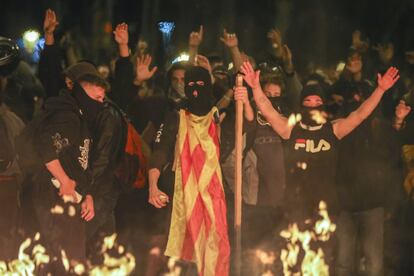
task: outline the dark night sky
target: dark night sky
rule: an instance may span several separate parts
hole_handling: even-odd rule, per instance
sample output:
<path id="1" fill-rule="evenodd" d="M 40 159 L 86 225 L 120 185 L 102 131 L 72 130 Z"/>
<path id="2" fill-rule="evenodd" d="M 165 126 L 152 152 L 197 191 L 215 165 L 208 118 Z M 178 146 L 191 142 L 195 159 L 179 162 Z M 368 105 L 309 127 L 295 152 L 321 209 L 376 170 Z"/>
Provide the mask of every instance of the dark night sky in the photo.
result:
<path id="1" fill-rule="evenodd" d="M 358 28 L 374 42 L 391 40 L 397 43 L 397 50 L 414 49 L 414 0 L 389 1 L 381 0 L 350 0 L 346 1 L 332 0 L 196 0 L 87 0 L 0 0 L 0 9 L 2 13 L 0 20 L 0 35 L 16 38 L 26 29 L 30 27 L 41 30 L 44 12 L 47 7 L 55 9 L 60 19 L 60 31 L 71 30 L 76 34 L 83 36 L 85 40 L 104 35 L 99 34 L 103 28 L 103 22 L 110 22 L 114 24 L 125 21 L 130 25 L 131 41 L 136 41 L 140 34 L 149 41 L 155 52 L 160 49 L 161 39 L 155 23 L 161 20 L 173 20 L 176 24 L 173 39 L 173 49 L 177 52 L 185 49 L 186 40 L 189 32 L 198 28 L 199 24 L 205 24 L 206 34 L 201 51 L 207 53 L 215 52 L 224 53 L 219 37 L 219 32 L 225 27 L 238 33 L 241 48 L 259 57 L 266 48 L 266 33 L 269 28 L 276 25 L 284 31 L 286 40 L 298 59 L 323 61 L 340 58 L 349 44 L 352 31 Z"/>

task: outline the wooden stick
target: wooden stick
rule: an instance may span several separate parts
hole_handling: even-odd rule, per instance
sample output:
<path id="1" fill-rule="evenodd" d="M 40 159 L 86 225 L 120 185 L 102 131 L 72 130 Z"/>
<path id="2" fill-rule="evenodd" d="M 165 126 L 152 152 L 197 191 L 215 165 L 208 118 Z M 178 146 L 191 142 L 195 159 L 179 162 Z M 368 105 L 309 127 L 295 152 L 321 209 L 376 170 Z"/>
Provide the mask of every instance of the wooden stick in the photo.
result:
<path id="1" fill-rule="evenodd" d="M 242 206 L 242 153 L 243 147 L 242 143 L 243 115 L 243 104 L 241 100 L 237 100 L 236 104 L 235 137 L 235 201 L 234 227 L 235 233 L 235 248 L 234 252 L 235 256 L 235 275 L 241 275 L 241 271 L 242 247 L 241 242 Z M 238 87 L 243 86 L 243 80 L 242 75 L 238 74 L 236 77 L 236 86 Z"/>

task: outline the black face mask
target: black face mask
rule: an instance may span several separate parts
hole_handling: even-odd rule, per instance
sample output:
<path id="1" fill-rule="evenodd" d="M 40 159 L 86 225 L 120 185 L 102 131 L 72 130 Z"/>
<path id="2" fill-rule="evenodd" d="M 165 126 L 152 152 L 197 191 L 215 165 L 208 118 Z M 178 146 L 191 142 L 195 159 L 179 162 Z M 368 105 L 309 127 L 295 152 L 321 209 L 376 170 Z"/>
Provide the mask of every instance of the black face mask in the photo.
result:
<path id="1" fill-rule="evenodd" d="M 205 69 L 201 67 L 193 67 L 186 71 L 185 76 L 185 94 L 188 100 L 188 104 L 187 108 L 189 112 L 198 116 L 203 116 L 210 112 L 214 104 L 214 100 L 211 82 L 211 78 L 209 72 Z M 203 82 L 204 84 L 199 83 Z"/>
<path id="2" fill-rule="evenodd" d="M 103 109 L 104 105 L 103 103 L 97 101 L 90 98 L 79 84 L 76 84 L 73 89 L 72 92 L 73 97 L 75 98 L 78 103 L 80 108 L 86 119 L 89 127 L 92 129 L 94 128 L 96 118 L 99 112 Z"/>
<path id="3" fill-rule="evenodd" d="M 302 106 L 301 109 L 301 118 L 302 116 L 301 122 L 306 125 L 309 126 L 317 126 L 325 123 L 327 119 L 326 113 L 326 109 L 325 105 L 321 105 L 317 107 L 308 107 Z M 320 118 L 321 115 L 323 117 L 325 122 L 319 122 L 315 120 L 315 116 L 319 118 Z M 320 115 L 315 115 L 315 113 L 320 114 Z"/>
<path id="4" fill-rule="evenodd" d="M 268 98 L 272 105 L 274 109 L 279 111 L 280 113 L 282 103 L 283 101 L 281 97 L 279 96 L 275 97 L 268 97 Z"/>

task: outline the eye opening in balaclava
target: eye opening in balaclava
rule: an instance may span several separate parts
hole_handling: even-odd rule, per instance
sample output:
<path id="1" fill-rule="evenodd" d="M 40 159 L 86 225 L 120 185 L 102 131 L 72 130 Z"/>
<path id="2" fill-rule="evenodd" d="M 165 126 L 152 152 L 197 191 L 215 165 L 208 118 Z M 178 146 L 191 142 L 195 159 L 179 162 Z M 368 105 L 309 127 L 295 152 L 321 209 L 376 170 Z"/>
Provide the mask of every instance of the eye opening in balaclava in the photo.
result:
<path id="1" fill-rule="evenodd" d="M 300 112 L 302 117 L 301 122 L 309 126 L 313 126 L 320 125 L 325 123 L 327 118 L 326 107 L 325 103 L 326 101 L 325 94 L 322 87 L 318 84 L 311 84 L 303 87 L 301 95 L 301 110 Z M 303 101 L 310 96 L 319 96 L 322 101 L 322 105 L 312 107 L 304 106 Z"/>
<path id="2" fill-rule="evenodd" d="M 201 67 L 197 66 L 189 67 L 185 73 L 185 94 L 188 100 L 188 103 L 187 107 L 188 111 L 198 116 L 202 116 L 207 114 L 212 108 L 214 104 L 214 99 L 212 86 L 210 73 L 205 69 Z"/>

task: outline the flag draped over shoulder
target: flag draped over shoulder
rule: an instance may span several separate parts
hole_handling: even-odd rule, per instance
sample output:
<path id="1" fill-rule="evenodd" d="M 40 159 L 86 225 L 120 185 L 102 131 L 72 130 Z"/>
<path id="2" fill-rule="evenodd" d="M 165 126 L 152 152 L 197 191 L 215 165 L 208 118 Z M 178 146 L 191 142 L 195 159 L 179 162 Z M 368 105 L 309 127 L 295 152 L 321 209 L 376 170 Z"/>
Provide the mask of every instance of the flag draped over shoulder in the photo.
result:
<path id="1" fill-rule="evenodd" d="M 196 262 L 199 275 L 229 275 L 229 261 L 230 249 L 227 230 L 225 197 L 223 187 L 221 170 L 219 162 L 219 149 L 218 128 L 214 122 L 213 115 L 218 110 L 214 107 L 211 112 L 204 116 L 196 116 L 181 109 L 180 114 L 180 121 L 176 145 L 175 162 L 175 185 L 172 216 L 168 242 L 165 254 L 186 260 Z"/>

